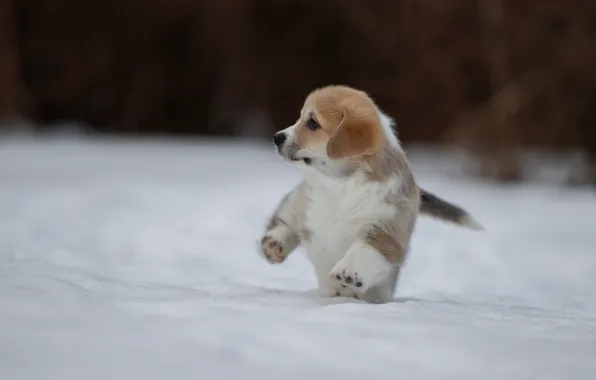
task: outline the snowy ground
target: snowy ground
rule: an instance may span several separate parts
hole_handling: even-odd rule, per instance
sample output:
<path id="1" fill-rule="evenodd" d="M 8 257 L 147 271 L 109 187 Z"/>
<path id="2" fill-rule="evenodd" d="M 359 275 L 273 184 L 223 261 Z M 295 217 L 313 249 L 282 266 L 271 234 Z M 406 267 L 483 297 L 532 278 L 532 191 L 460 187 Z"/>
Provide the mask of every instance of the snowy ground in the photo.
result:
<path id="1" fill-rule="evenodd" d="M 420 185 L 470 209 L 487 227 L 487 233 L 475 233 L 421 218 L 395 303 L 370 305 L 346 299 L 324 300 L 314 295 L 315 277 L 301 251 L 282 266 L 270 266 L 256 254 L 256 245 L 267 217 L 280 197 L 298 180 L 297 173 L 277 158 L 268 144 L 210 143 L 192 141 L 173 143 L 71 142 L 67 141 L 37 142 L 0 141 L 0 380 L 181 379 L 396 379 L 596 379 L 596 195 L 586 190 L 567 190 L 538 184 L 512 188 L 466 181 L 447 169 L 448 160 L 420 151 L 411 155 Z"/>

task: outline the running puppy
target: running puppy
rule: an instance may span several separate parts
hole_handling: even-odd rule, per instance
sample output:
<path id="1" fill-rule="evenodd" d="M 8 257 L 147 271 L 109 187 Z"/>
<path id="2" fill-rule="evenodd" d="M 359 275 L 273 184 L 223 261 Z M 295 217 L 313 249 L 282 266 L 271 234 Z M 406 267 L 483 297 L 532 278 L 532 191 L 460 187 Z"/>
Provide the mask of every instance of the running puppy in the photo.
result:
<path id="1" fill-rule="evenodd" d="M 419 188 L 411 171 L 405 154 L 394 132 L 392 119 L 380 111 L 371 98 L 364 92 L 344 86 L 328 86 L 314 91 L 307 97 L 297 123 L 275 134 L 273 139 L 279 155 L 288 161 L 296 163 L 303 169 L 303 181 L 283 198 L 271 218 L 261 241 L 261 253 L 270 263 L 282 263 L 298 245 L 302 244 L 317 274 L 319 291 L 322 296 L 341 296 L 352 297 L 374 303 L 384 303 L 392 299 L 402 265 L 405 260 L 418 214 L 423 213 L 464 226 L 477 229 L 481 227 L 467 212 Z"/>

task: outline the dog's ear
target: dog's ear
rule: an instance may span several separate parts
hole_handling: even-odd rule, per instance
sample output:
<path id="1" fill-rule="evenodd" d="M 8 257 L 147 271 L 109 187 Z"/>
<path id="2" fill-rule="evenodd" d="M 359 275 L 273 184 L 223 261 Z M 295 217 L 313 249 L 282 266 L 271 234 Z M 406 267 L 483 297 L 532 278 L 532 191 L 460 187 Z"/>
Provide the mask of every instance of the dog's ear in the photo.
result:
<path id="1" fill-rule="evenodd" d="M 379 119 L 371 115 L 347 110 L 343 114 L 343 118 L 339 125 L 332 134 L 327 144 L 327 153 L 330 158 L 335 159 L 340 159 L 351 158 L 359 156 L 376 154 L 380 150 L 382 143 L 382 133 Z"/>

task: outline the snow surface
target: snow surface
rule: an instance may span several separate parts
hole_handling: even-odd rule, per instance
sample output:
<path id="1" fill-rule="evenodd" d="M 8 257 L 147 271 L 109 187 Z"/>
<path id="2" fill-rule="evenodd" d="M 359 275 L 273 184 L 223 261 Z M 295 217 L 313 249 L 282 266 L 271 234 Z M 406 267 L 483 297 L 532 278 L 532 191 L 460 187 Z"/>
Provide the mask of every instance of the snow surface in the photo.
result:
<path id="1" fill-rule="evenodd" d="M 310 265 L 300 250 L 281 266 L 271 266 L 259 257 L 256 247 L 265 222 L 279 199 L 298 179 L 298 173 L 275 156 L 271 145 L 264 143 L 197 141 L 144 142 L 61 140 L 41 141 L 13 140 L 0 141 L 0 380 L 41 379 L 80 380 L 103 379 L 345 379 L 596 379 L 596 195 L 588 190 L 549 187 L 539 184 L 511 187 L 469 181 L 448 168 L 449 159 L 419 150 L 410 154 L 420 185 L 469 209 L 488 228 L 485 233 L 471 232 L 424 218 L 418 224 L 411 253 L 393 304 L 371 305 L 348 299 L 320 299 L 314 292 L 316 284 Z"/>

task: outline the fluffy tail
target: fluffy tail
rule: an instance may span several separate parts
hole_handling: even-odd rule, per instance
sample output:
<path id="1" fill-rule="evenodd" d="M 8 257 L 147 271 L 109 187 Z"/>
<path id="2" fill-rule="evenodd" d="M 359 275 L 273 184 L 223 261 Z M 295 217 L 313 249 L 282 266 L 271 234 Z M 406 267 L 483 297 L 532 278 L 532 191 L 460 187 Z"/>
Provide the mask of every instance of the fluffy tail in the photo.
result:
<path id="1" fill-rule="evenodd" d="M 420 208 L 420 213 L 425 214 L 438 219 L 449 222 L 474 230 L 482 230 L 485 228 L 466 211 L 458 206 L 450 203 L 427 191 L 421 188 L 420 189 L 420 195 L 421 199 Z"/>

